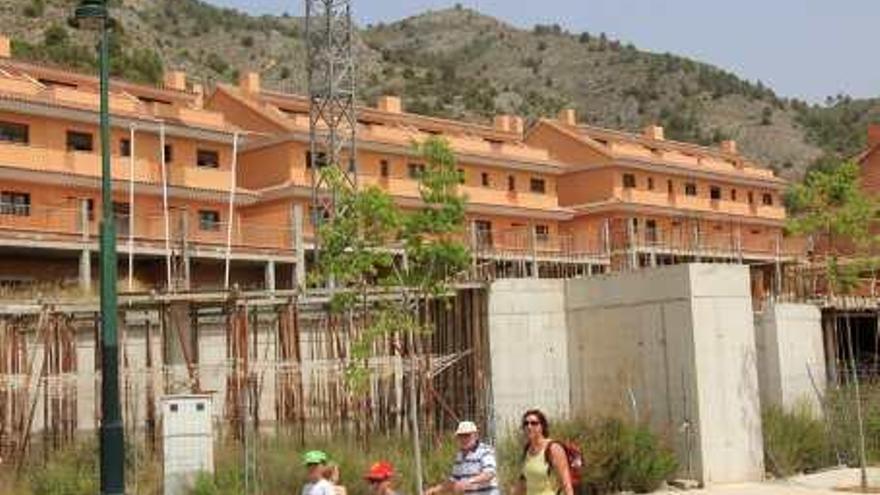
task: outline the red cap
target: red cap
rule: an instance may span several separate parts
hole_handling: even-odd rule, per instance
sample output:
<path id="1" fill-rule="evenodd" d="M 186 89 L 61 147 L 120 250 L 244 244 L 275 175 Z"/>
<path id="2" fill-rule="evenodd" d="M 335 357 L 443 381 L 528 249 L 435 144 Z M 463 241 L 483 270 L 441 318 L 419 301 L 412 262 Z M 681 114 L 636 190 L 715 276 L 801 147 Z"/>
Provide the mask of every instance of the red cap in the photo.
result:
<path id="1" fill-rule="evenodd" d="M 393 465 L 389 462 L 385 461 L 380 461 L 371 465 L 364 479 L 370 480 L 383 481 L 393 477 L 394 473 Z"/>

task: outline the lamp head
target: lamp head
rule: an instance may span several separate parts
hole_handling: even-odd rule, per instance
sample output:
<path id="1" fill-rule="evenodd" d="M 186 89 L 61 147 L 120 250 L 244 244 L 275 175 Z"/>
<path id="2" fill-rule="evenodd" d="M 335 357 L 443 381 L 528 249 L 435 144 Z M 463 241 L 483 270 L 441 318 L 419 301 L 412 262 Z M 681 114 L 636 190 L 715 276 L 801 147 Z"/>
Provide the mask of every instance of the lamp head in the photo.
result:
<path id="1" fill-rule="evenodd" d="M 107 7 L 104 0 L 81 0 L 75 11 L 74 17 L 78 24 L 82 27 L 98 28 L 107 22 L 109 16 Z"/>

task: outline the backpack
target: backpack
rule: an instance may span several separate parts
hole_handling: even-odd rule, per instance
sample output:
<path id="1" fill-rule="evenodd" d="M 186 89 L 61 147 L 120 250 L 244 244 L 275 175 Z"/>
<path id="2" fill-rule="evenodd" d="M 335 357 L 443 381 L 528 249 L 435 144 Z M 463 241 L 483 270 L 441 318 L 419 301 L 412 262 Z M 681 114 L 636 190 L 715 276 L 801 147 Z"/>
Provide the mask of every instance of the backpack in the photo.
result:
<path id="1" fill-rule="evenodd" d="M 550 457 L 550 449 L 553 444 L 558 444 L 564 449 L 568 463 L 572 487 L 573 489 L 577 489 L 582 484 L 582 470 L 584 466 L 584 461 L 582 451 L 575 443 L 567 441 L 551 440 L 547 445 L 544 452 L 546 462 L 548 466 L 548 472 L 553 469 Z M 528 452 L 528 445 L 525 445 L 523 453 L 524 460 Z"/>

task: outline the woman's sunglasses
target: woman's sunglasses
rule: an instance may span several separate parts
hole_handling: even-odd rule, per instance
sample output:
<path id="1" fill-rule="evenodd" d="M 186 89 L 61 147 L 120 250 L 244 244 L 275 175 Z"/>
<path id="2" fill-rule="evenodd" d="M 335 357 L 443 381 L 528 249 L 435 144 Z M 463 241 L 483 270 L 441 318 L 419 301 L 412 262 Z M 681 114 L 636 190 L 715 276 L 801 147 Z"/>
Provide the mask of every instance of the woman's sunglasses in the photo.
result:
<path id="1" fill-rule="evenodd" d="M 522 423 L 522 428 L 526 428 L 530 426 L 538 426 L 540 425 L 540 421 L 534 420 L 524 420 Z"/>

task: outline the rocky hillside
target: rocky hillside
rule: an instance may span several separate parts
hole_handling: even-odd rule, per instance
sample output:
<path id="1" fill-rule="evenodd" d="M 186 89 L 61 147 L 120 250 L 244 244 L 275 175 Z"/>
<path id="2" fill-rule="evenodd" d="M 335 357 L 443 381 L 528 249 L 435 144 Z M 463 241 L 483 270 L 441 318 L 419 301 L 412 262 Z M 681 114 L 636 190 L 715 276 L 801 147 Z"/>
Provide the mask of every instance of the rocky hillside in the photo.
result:
<path id="1" fill-rule="evenodd" d="M 401 94 L 409 111 L 486 123 L 496 112 L 514 112 L 533 118 L 555 114 L 564 105 L 577 108 L 582 119 L 592 124 L 635 131 L 651 121 L 663 124 L 670 138 L 708 144 L 729 138 L 738 140 L 742 151 L 791 178 L 799 178 L 812 165 L 855 154 L 864 143 L 864 126 L 880 112 L 879 102 L 838 98 L 819 108 L 779 97 L 769 87 L 744 81 L 723 70 L 675 55 L 649 53 L 600 33 L 568 33 L 556 26 L 538 26 L 526 31 L 465 8 L 429 12 L 394 23 L 363 27 L 357 32 L 361 97 L 368 103 L 381 93 Z M 180 68 L 205 82 L 236 79 L 240 70 L 260 70 L 267 85 L 302 93 L 305 89 L 302 19 L 293 17 L 250 16 L 195 0 L 111 0 L 119 28 L 113 39 L 114 75 L 156 83 L 164 68 Z M 74 29 L 69 19 L 75 0 L 0 0 L 0 31 L 12 36 L 15 55 L 88 70 L 94 65 L 92 33 Z"/>

